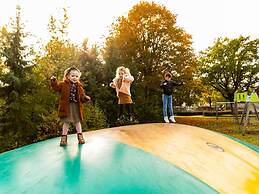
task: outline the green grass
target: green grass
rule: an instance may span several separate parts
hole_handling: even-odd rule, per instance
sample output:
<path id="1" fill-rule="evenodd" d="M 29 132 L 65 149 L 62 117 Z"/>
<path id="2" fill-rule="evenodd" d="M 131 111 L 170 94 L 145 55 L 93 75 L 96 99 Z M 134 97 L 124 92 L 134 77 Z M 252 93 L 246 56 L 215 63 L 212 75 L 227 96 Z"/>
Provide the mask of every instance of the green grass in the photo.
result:
<path id="1" fill-rule="evenodd" d="M 259 131 L 259 121 L 255 118 L 251 118 L 250 123 L 250 124 L 245 127 L 236 124 L 235 125 L 232 117 L 219 117 L 217 120 L 216 117 L 194 116 L 177 116 L 177 123 L 185 124 L 199 127 L 211 130 L 231 136 L 252 144 L 259 146 L 259 134 L 248 134 L 247 132 L 250 132 Z M 247 133 L 243 134 L 244 130 L 245 132 Z"/>

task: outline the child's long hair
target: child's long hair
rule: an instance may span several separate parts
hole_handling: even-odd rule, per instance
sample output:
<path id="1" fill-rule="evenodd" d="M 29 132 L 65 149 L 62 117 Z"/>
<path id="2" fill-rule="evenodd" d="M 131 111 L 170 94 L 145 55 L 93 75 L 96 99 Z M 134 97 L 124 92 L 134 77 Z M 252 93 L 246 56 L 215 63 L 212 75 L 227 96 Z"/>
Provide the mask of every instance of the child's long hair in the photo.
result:
<path id="1" fill-rule="evenodd" d="M 119 78 L 119 73 L 120 71 L 124 71 L 126 75 L 131 76 L 131 74 L 129 68 L 125 68 L 124 66 L 121 66 L 117 68 L 116 71 L 116 78 Z"/>
<path id="2" fill-rule="evenodd" d="M 63 81 L 65 81 L 66 80 L 68 75 L 69 75 L 70 72 L 74 70 L 79 72 L 79 78 L 81 75 L 81 73 L 79 69 L 75 67 L 71 67 L 67 68 L 64 72 Z"/>

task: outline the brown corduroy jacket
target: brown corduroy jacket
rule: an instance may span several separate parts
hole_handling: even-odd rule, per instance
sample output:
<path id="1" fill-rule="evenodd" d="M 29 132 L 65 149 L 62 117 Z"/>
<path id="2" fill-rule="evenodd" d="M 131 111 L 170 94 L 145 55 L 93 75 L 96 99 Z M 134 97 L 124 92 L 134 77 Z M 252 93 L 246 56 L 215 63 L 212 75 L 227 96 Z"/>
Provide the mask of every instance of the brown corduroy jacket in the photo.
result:
<path id="1" fill-rule="evenodd" d="M 69 80 L 62 81 L 58 82 L 55 78 L 54 80 L 51 80 L 51 87 L 56 91 L 60 93 L 59 105 L 58 112 L 58 116 L 61 118 L 67 117 L 69 114 L 69 104 L 70 88 L 71 84 Z M 77 98 L 80 114 L 80 119 L 83 120 L 83 103 L 87 101 L 88 101 L 88 96 L 86 96 L 82 85 L 79 81 L 77 84 Z"/>

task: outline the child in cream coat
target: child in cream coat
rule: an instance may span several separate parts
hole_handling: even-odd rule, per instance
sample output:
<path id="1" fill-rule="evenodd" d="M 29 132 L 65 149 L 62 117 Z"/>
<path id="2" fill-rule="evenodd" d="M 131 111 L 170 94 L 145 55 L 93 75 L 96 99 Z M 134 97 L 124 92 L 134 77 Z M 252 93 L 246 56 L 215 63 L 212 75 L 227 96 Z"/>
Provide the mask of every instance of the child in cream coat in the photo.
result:
<path id="1" fill-rule="evenodd" d="M 133 108 L 132 106 L 133 102 L 131 98 L 131 94 L 130 89 L 131 85 L 134 80 L 134 77 L 130 74 L 130 70 L 129 69 L 122 66 L 120 67 L 118 67 L 116 71 L 116 75 L 112 82 L 110 84 L 111 87 L 115 89 L 117 94 L 119 107 L 119 112 L 118 119 L 116 120 L 120 121 L 124 116 L 123 114 L 124 110 L 124 106 L 125 107 L 129 116 L 129 120 L 132 121 L 133 121 Z"/>

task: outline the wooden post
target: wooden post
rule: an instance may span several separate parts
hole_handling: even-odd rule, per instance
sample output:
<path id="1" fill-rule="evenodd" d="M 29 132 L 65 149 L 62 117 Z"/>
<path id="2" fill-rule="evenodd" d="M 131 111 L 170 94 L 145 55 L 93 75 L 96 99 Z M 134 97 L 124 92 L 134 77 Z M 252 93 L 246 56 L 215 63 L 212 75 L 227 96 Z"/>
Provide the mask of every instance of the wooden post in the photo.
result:
<path id="1" fill-rule="evenodd" d="M 259 119 L 258 113 L 254 102 L 253 105 L 254 109 L 257 119 L 258 121 Z"/>
<path id="2" fill-rule="evenodd" d="M 234 102 L 234 111 L 233 109 L 234 113 L 235 123 L 238 124 L 239 122 L 238 115 L 238 111 L 237 102 Z"/>
<path id="3" fill-rule="evenodd" d="M 216 110 L 216 120 L 218 120 L 218 110 L 217 101 L 215 106 Z"/>
<path id="4" fill-rule="evenodd" d="M 247 107 L 245 121 L 244 122 L 244 126 L 245 126 L 249 123 L 249 119 L 250 107 L 250 102 L 247 102 Z"/>

